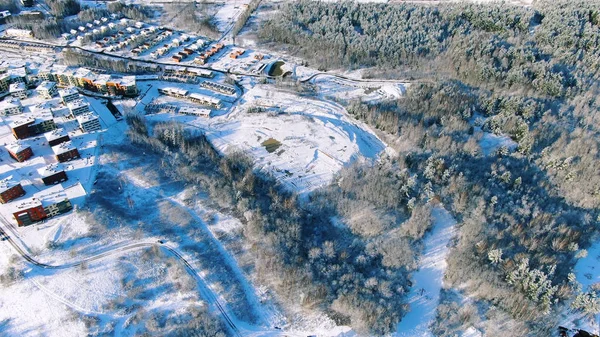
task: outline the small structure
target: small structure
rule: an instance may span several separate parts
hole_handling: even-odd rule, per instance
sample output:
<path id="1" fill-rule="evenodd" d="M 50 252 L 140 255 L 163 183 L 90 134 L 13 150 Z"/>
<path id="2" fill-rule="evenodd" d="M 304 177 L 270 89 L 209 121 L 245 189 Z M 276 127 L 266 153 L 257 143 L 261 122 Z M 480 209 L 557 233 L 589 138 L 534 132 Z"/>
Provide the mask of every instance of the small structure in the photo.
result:
<path id="1" fill-rule="evenodd" d="M 90 110 L 89 103 L 86 102 L 82 99 L 78 99 L 68 103 L 67 106 L 72 116 L 75 117 L 82 114 L 90 112 Z"/>
<path id="2" fill-rule="evenodd" d="M 1 102 L 0 103 L 0 114 L 5 115 L 12 115 L 19 114 L 23 112 L 23 107 L 19 99 L 11 99 L 9 100 L 5 100 Z"/>
<path id="3" fill-rule="evenodd" d="M 62 163 L 74 159 L 80 158 L 80 155 L 76 147 L 72 144 L 71 140 L 52 147 L 52 149 L 58 162 Z"/>
<path id="4" fill-rule="evenodd" d="M 23 162 L 32 157 L 33 156 L 33 152 L 30 146 L 22 143 L 20 142 L 16 142 L 5 146 L 8 152 L 11 157 L 19 162 Z"/>
<path id="5" fill-rule="evenodd" d="M 73 101 L 79 99 L 80 96 L 78 91 L 73 87 L 69 87 L 69 88 L 59 90 L 59 95 L 61 98 L 64 104 L 68 104 L 68 103 Z"/>
<path id="6" fill-rule="evenodd" d="M 57 90 L 56 83 L 51 81 L 44 81 L 40 83 L 40 84 L 36 89 L 39 95 L 47 99 L 51 99 L 53 96 L 57 94 Z"/>
<path id="7" fill-rule="evenodd" d="M 183 114 L 196 116 L 201 117 L 209 118 L 211 113 L 211 110 L 207 109 L 203 109 L 194 107 L 182 107 L 179 109 L 179 113 Z"/>
<path id="8" fill-rule="evenodd" d="M 99 117 L 96 113 L 90 112 L 89 113 L 81 114 L 76 117 L 82 131 L 88 133 L 95 131 L 101 130 L 102 128 L 100 122 Z"/>
<path id="9" fill-rule="evenodd" d="M 44 135 L 50 146 L 55 146 L 65 142 L 70 141 L 70 137 L 69 137 L 67 132 L 62 128 L 59 128 L 54 130 L 50 132 L 45 133 Z"/>
<path id="10" fill-rule="evenodd" d="M 43 168 L 38 171 L 42 177 L 42 181 L 43 181 L 45 185 L 52 185 L 69 180 L 61 163 L 55 163 L 55 164 L 51 164 Z"/>
<path id="11" fill-rule="evenodd" d="M 20 183 L 13 181 L 11 176 L 0 181 L 0 203 L 4 204 L 9 202 L 13 200 L 26 194 Z"/>
<path id="12" fill-rule="evenodd" d="M 27 88 L 25 84 L 21 82 L 17 83 L 14 83 L 9 85 L 9 91 L 12 97 L 20 99 L 26 99 L 27 97 Z"/>

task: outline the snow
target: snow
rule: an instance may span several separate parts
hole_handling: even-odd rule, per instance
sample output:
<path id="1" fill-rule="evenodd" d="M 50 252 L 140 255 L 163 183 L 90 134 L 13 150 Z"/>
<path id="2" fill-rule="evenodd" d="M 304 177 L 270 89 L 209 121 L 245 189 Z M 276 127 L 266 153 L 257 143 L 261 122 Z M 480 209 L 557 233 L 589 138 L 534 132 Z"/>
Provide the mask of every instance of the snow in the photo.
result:
<path id="1" fill-rule="evenodd" d="M 600 283 L 600 241 L 596 241 L 591 247 L 587 249 L 587 256 L 578 260 L 575 266 L 575 274 L 578 282 L 582 285 L 584 289 L 588 289 L 592 285 Z"/>
<path id="2" fill-rule="evenodd" d="M 436 308 L 439 303 L 440 295 L 440 291 L 443 285 L 443 279 L 446 267 L 447 267 L 446 258 L 449 252 L 448 244 L 455 233 L 455 226 L 456 222 L 448 211 L 439 205 L 432 210 L 433 222 L 433 227 L 430 233 L 428 233 L 424 240 L 424 250 L 418 264 L 418 271 L 413 274 L 412 280 L 413 284 L 408 297 L 408 302 L 410 305 L 410 310 L 398 325 L 396 337 L 432 336 L 429 330 L 429 325 L 435 317 Z"/>
<path id="3" fill-rule="evenodd" d="M 518 144 L 509 137 L 505 135 L 498 135 L 491 133 L 487 132 L 483 132 L 483 135 L 479 142 L 483 154 L 487 156 L 492 154 L 498 149 L 503 146 L 507 148 L 512 151 L 517 148 Z"/>
<path id="4" fill-rule="evenodd" d="M 275 92 L 264 87 L 258 86 L 244 94 L 244 104 L 235 108 L 231 113 L 209 119 L 167 115 L 163 114 L 147 116 L 152 120 L 175 119 L 202 130 L 219 151 L 226 153 L 240 149 L 253 157 L 257 168 L 269 171 L 283 184 L 303 195 L 330 182 L 334 176 L 341 168 L 359 158 L 376 159 L 387 147 L 367 126 L 351 119 L 340 105 L 332 102 L 307 98 L 283 91 Z M 262 143 L 272 138 L 282 145 L 270 154 Z M 246 113 L 247 109 L 253 106 L 260 106 L 274 113 Z"/>

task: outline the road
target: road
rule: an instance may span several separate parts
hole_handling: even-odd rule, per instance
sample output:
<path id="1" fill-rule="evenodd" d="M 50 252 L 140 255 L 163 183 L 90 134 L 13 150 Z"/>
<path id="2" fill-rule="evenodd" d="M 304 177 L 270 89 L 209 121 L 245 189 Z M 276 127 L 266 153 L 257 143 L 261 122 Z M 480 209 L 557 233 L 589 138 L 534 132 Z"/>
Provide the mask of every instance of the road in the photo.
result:
<path id="1" fill-rule="evenodd" d="M 182 255 L 182 254 L 175 249 L 167 245 L 155 242 L 141 242 L 113 247 L 101 253 L 76 261 L 63 264 L 53 265 L 41 262 L 35 259 L 23 248 L 0 226 L 0 236 L 4 237 L 8 242 L 17 252 L 22 257 L 33 266 L 45 269 L 69 269 L 88 264 L 88 263 L 114 256 L 119 256 L 129 252 L 141 249 L 154 248 L 154 247 L 165 250 L 181 262 L 186 268 L 191 275 L 195 278 L 203 296 L 209 303 L 218 309 L 229 329 L 233 332 L 235 336 L 241 337 L 242 336 L 234 320 L 224 306 L 220 302 L 215 294 L 206 283 L 204 279 Z"/>

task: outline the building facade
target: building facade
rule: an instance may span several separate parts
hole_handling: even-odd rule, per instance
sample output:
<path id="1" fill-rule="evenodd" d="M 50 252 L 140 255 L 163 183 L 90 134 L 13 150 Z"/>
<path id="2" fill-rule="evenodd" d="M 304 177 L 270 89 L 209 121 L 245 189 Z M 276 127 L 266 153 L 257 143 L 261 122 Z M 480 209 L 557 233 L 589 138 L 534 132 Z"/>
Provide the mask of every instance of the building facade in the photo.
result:
<path id="1" fill-rule="evenodd" d="M 0 182 L 0 203 L 4 204 L 24 195 L 26 194 L 20 183 L 15 183 L 8 180 L 4 180 Z"/>
<path id="2" fill-rule="evenodd" d="M 72 146 L 71 140 L 52 147 L 52 149 L 58 162 L 65 162 L 74 159 L 80 158 L 80 155 L 76 147 Z"/>
<path id="3" fill-rule="evenodd" d="M 39 95 L 43 97 L 43 98 L 50 99 L 57 94 L 57 90 L 56 83 L 51 81 L 43 81 L 36 89 Z"/>
<path id="4" fill-rule="evenodd" d="M 100 130 L 102 129 L 100 122 L 99 117 L 97 114 L 90 112 L 88 113 L 83 114 L 77 116 L 77 120 L 79 124 L 82 131 L 87 133 Z"/>

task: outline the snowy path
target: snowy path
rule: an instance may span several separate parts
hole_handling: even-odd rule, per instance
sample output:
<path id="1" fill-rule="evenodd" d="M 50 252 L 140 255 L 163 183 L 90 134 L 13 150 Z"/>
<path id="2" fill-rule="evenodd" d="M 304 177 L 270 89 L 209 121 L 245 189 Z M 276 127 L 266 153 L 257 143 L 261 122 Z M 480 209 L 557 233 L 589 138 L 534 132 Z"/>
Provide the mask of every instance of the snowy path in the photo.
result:
<path id="1" fill-rule="evenodd" d="M 424 238 L 424 252 L 419 262 L 419 270 L 413 274 L 413 284 L 408 299 L 410 306 L 410 311 L 402 320 L 399 324 L 397 332 L 395 336 L 399 337 L 432 336 L 428 328 L 431 322 L 435 317 L 436 308 L 439 302 L 440 291 L 442 286 L 445 270 L 447 266 L 446 259 L 449 250 L 447 246 L 451 238 L 454 236 L 456 223 L 451 214 L 442 207 L 435 207 L 432 211 L 432 215 L 434 219 L 433 230 Z"/>

